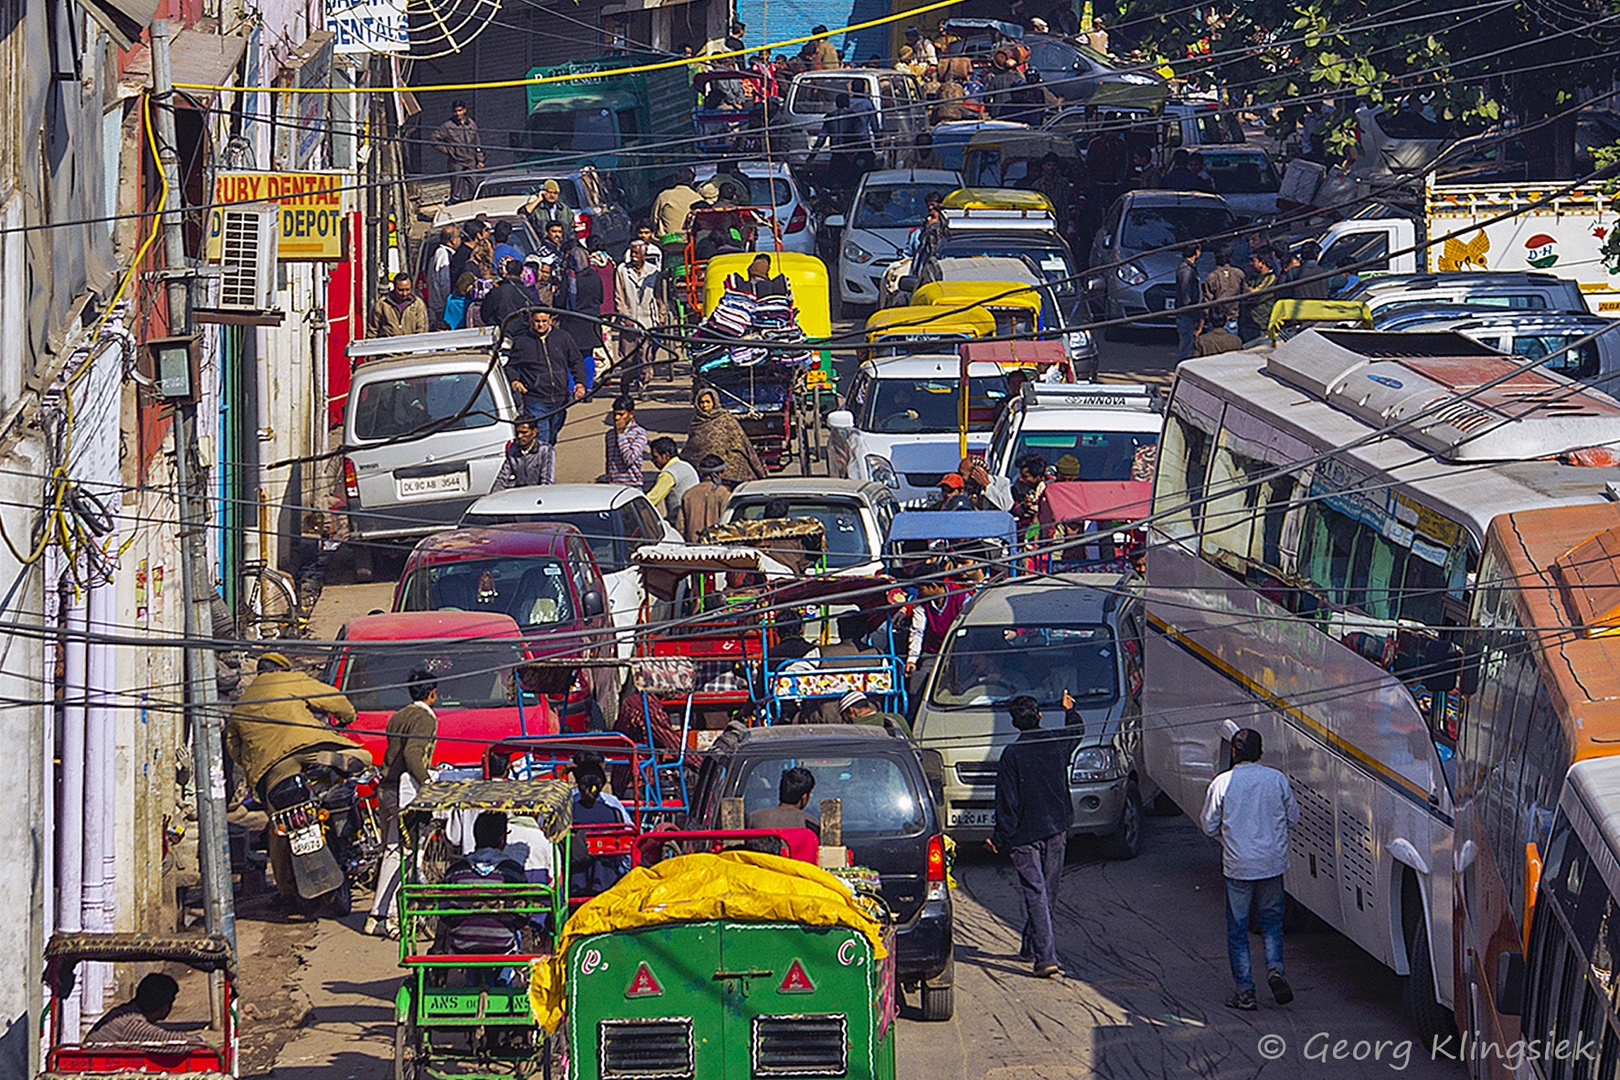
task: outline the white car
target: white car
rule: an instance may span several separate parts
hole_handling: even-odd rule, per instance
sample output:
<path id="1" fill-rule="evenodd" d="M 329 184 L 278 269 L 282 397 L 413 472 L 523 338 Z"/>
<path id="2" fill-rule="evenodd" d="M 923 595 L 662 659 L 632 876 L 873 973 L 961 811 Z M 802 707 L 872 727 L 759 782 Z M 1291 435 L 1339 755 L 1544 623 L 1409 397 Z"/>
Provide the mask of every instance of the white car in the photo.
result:
<path id="1" fill-rule="evenodd" d="M 750 191 L 744 194 L 743 205 L 761 208 L 774 208 L 775 225 L 780 229 L 783 250 L 813 256 L 816 252 L 816 224 L 811 215 L 809 201 L 787 164 L 745 161 L 734 166 L 731 171 L 741 175 L 750 184 Z M 694 168 L 695 182 L 699 187 L 716 179 L 717 165 L 705 165 Z M 768 252 L 777 250 L 770 229 L 760 228 L 754 250 Z"/>
<path id="2" fill-rule="evenodd" d="M 1012 481 L 1018 474 L 1017 463 L 1028 454 L 1041 455 L 1047 467 L 1056 467 L 1060 478 L 1070 478 L 1065 468 L 1072 461 L 1078 468 L 1078 481 L 1153 481 L 1163 421 L 1159 403 L 1146 385 L 1082 383 L 1067 384 L 1025 383 L 1020 394 L 1000 416 L 985 461 L 992 478 L 988 498 L 1002 509 L 1012 509 Z"/>
<path id="3" fill-rule="evenodd" d="M 598 564 L 607 590 L 607 606 L 615 627 L 619 656 L 626 659 L 633 653 L 634 633 L 647 594 L 640 570 L 630 562 L 630 552 L 646 543 L 682 542 L 684 538 L 661 517 L 640 489 L 627 485 L 600 483 L 525 486 L 485 495 L 467 508 L 458 525 L 463 528 L 536 522 L 554 522 L 575 525 L 584 536 Z"/>
<path id="4" fill-rule="evenodd" d="M 960 174 L 951 170 L 901 169 L 866 172 L 854 193 L 848 218 L 829 218 L 828 226 L 844 226 L 837 264 L 839 295 L 844 304 L 877 306 L 881 299 L 881 281 L 891 262 L 904 256 L 911 233 L 922 225 L 926 212 L 926 197 L 933 192 L 942 198 L 961 186 Z"/>
<path id="5" fill-rule="evenodd" d="M 1281 178 L 1263 148 L 1247 144 L 1221 144 L 1195 147 L 1192 152 L 1200 155 L 1217 193 L 1224 197 L 1235 214 L 1240 218 L 1252 221 L 1269 221 L 1277 216 Z"/>
<path id="6" fill-rule="evenodd" d="M 958 407 L 961 380 L 959 358 L 949 354 L 914 356 L 867 360 L 851 378 L 842 408 L 827 416 L 829 474 L 885 484 L 906 507 L 924 506 L 936 493 L 941 477 L 959 464 Z M 984 450 L 991 430 L 1008 399 L 1007 375 L 998 363 L 978 362 L 969 370 L 969 448 Z"/>
<path id="7" fill-rule="evenodd" d="M 882 484 L 824 477 L 776 478 L 744 482 L 732 492 L 722 518 L 722 522 L 762 520 L 770 503 L 782 499 L 789 517 L 812 517 L 824 523 L 827 572 L 834 575 L 865 576 L 882 572 L 881 555 L 890 524 L 900 508 L 891 491 Z"/>

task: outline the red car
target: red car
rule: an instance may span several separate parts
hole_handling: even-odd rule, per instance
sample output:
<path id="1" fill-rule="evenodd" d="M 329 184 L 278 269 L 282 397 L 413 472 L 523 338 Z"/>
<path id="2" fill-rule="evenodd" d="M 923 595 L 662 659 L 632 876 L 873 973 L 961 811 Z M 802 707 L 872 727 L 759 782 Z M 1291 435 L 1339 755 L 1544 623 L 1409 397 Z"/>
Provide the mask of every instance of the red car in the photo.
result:
<path id="1" fill-rule="evenodd" d="M 583 535 L 571 524 L 530 522 L 524 524 L 458 529 L 434 534 L 420 541 L 407 560 L 392 604 L 396 612 L 458 612 L 505 615 L 516 622 L 531 656 L 546 659 L 612 660 L 616 655 L 612 623 L 606 604 L 607 591 L 597 563 Z M 609 727 L 616 716 L 618 679 L 616 668 L 585 668 L 580 675 L 586 693 L 571 695 L 567 711 L 569 728 L 580 729 L 589 710 L 588 696 L 595 698 Z"/>
<path id="2" fill-rule="evenodd" d="M 529 655 L 524 635 L 510 615 L 444 611 L 369 615 L 351 620 L 339 633 L 343 643 L 334 653 L 327 671 L 327 681 L 341 690 L 357 708 L 357 720 L 348 730 L 381 763 L 387 740 L 383 735 L 389 715 L 410 702 L 406 682 L 412 669 L 425 668 L 438 679 L 438 735 L 433 756 L 434 764 L 480 765 L 487 746 L 507 738 L 557 733 L 556 717 L 543 698 L 530 692 L 519 697 L 513 668 Z"/>

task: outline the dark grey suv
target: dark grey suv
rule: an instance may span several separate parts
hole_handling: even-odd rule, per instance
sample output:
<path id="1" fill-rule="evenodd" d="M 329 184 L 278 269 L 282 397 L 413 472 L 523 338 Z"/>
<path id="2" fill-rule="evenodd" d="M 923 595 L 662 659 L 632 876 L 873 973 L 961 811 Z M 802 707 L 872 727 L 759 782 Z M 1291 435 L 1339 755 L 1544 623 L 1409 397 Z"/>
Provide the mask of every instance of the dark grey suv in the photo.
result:
<path id="1" fill-rule="evenodd" d="M 939 809 L 944 783 L 943 762 L 937 751 L 921 751 L 907 740 L 876 727 L 809 724 L 768 726 L 726 731 L 706 756 L 691 803 L 695 828 L 717 828 L 722 797 L 742 797 L 745 812 L 778 805 L 778 787 L 783 770 L 796 766 L 808 768 L 817 780 L 809 809 L 814 810 L 825 797 L 841 800 L 843 843 L 851 850 L 855 864 L 880 874 L 882 895 L 897 921 L 897 981 L 906 989 L 919 988 L 923 1020 L 948 1020 L 954 1012 L 953 912 L 946 876 L 943 821 Z"/>

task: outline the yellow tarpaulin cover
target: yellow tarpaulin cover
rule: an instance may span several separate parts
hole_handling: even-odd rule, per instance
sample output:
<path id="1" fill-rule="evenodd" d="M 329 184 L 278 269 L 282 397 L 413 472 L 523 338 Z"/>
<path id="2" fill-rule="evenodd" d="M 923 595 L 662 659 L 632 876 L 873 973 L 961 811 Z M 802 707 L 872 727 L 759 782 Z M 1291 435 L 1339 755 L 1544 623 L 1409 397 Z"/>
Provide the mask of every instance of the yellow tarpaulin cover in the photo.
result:
<path id="1" fill-rule="evenodd" d="M 1304 299 L 1285 299 L 1274 302 L 1270 316 L 1268 330 L 1274 343 L 1284 326 L 1292 322 L 1342 322 L 1353 323 L 1369 329 L 1374 327 L 1370 311 L 1365 303 L 1357 301 L 1335 301 Z"/>
<path id="2" fill-rule="evenodd" d="M 740 922 L 788 922 L 820 927 L 843 926 L 859 931 L 872 945 L 874 960 L 886 957 L 880 925 L 856 902 L 849 889 L 836 876 L 808 863 L 773 855 L 742 851 L 684 855 L 631 871 L 616 886 L 580 907 L 569 919 L 558 938 L 552 959 L 532 963 L 529 1000 L 537 1022 L 548 1031 L 555 1031 L 562 1019 L 567 955 L 572 941 L 600 933 L 679 923 L 725 919 Z"/>

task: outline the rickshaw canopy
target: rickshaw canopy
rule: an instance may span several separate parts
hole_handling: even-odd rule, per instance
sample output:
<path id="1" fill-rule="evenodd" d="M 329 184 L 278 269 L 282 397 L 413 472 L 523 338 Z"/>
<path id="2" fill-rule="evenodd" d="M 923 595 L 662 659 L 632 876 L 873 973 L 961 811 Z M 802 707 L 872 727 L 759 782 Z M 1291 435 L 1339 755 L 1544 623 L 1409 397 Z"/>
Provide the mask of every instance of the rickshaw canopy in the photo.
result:
<path id="1" fill-rule="evenodd" d="M 905 510 L 896 515 L 891 525 L 888 539 L 890 543 L 909 540 L 961 540 L 990 539 L 1001 540 L 1011 544 L 1015 537 L 1015 523 L 1010 513 L 998 510 L 941 511 L 937 510 Z"/>
<path id="2" fill-rule="evenodd" d="M 976 307 L 949 313 L 942 312 L 938 305 L 906 305 L 879 310 L 867 319 L 864 329 L 869 344 L 877 344 L 886 340 L 921 340 L 937 338 L 973 338 L 993 336 L 995 332 L 994 317 Z"/>
<path id="3" fill-rule="evenodd" d="M 573 941 L 599 934 L 672 924 L 722 920 L 746 923 L 788 923 L 818 927 L 845 927 L 859 932 L 871 944 L 874 960 L 887 957 L 882 927 L 838 877 L 811 864 L 779 856 L 743 851 L 684 855 L 634 869 L 614 886 L 581 906 L 557 935 L 554 957 L 532 963 L 530 982 L 530 1000 L 535 1019 L 546 1031 L 555 1031 L 562 1022 L 568 952 Z"/>
<path id="4" fill-rule="evenodd" d="M 566 836 L 570 830 L 574 787 L 569 781 L 554 779 L 535 779 L 527 780 L 500 779 L 496 780 L 432 781 L 423 784 L 406 810 L 407 814 L 427 816 L 454 811 L 495 811 L 534 817 L 548 838 L 555 842 Z"/>
<path id="5" fill-rule="evenodd" d="M 1046 484 L 1038 506 L 1038 520 L 1044 525 L 1076 521 L 1132 521 L 1146 516 L 1150 507 L 1153 483 L 1145 481 L 1054 481 Z"/>
<path id="6" fill-rule="evenodd" d="M 751 572 L 764 574 L 768 578 L 789 578 L 793 576 L 789 568 L 756 548 L 713 544 L 688 545 L 672 543 L 645 544 L 631 553 L 630 560 L 641 568 L 646 587 L 654 596 L 667 601 L 675 599 L 679 582 L 694 573 Z"/>
<path id="7" fill-rule="evenodd" d="M 122 963 L 171 962 L 208 972 L 219 971 L 234 975 L 234 953 L 227 939 L 220 935 L 161 935 L 127 932 L 109 933 L 87 932 L 54 933 L 45 947 L 46 980 L 55 995 L 64 996 L 71 994 L 76 964 L 87 961 Z"/>
<path id="8" fill-rule="evenodd" d="M 703 313 L 706 317 L 713 312 L 725 290 L 725 282 L 733 274 L 746 275 L 750 264 L 760 253 L 769 256 L 771 276 L 785 276 L 798 314 L 798 324 L 808 339 L 825 339 L 831 336 L 829 277 L 825 264 L 816 257 L 793 252 L 740 252 L 718 255 L 708 260 L 704 281 Z"/>
<path id="9" fill-rule="evenodd" d="M 991 309 L 1023 309 L 1030 313 L 1032 321 L 1037 323 L 1042 307 L 1042 296 L 1032 287 L 1024 283 L 993 281 L 935 281 L 920 285 L 913 293 L 912 299 L 915 306 L 934 306 L 959 307 L 968 311 L 979 305 Z"/>
<path id="10" fill-rule="evenodd" d="M 1021 40 L 1025 30 L 1020 24 L 987 18 L 953 17 L 943 20 L 942 27 L 948 32 L 977 31 L 991 31 L 1013 40 Z"/>
<path id="11" fill-rule="evenodd" d="M 1309 299 L 1280 299 L 1273 304 L 1268 322 L 1268 336 L 1275 343 L 1284 328 L 1292 323 L 1315 322 L 1351 323 L 1359 327 L 1372 329 L 1374 324 L 1369 307 L 1362 301 L 1340 301 Z"/>
<path id="12" fill-rule="evenodd" d="M 700 539 L 704 544 L 731 545 L 747 544 L 756 545 L 782 540 L 796 539 L 813 542 L 813 550 L 820 551 L 825 549 L 825 525 L 815 518 L 783 518 L 777 519 L 740 520 L 715 525 L 704 531 Z"/>
<path id="13" fill-rule="evenodd" d="M 942 200 L 941 211 L 965 211 L 986 210 L 1019 211 L 1052 215 L 1054 210 L 1050 201 L 1041 192 L 1012 188 L 964 187 L 950 193 Z M 969 142 L 969 148 L 1006 142 L 1014 136 L 1028 137 L 1028 131 L 983 130 L 974 133 Z M 1071 141 L 1069 156 L 1074 156 Z"/>
<path id="14" fill-rule="evenodd" d="M 1062 342 L 1057 340 L 1011 340 L 1007 341 L 965 341 L 957 348 L 964 372 L 971 363 L 996 363 L 1004 369 L 1021 368 L 1042 371 L 1054 366 L 1062 368 L 1072 376 L 1072 363 Z"/>

